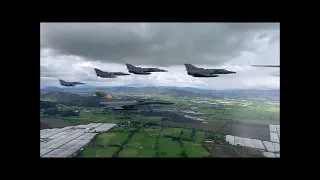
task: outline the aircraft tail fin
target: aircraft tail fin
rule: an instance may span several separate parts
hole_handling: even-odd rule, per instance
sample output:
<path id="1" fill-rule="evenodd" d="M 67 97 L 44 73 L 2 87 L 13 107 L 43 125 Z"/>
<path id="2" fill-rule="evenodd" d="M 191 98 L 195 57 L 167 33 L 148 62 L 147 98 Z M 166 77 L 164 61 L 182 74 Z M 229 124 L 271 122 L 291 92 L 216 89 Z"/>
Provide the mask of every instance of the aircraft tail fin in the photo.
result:
<path id="1" fill-rule="evenodd" d="M 60 84 L 65 83 L 67 83 L 63 80 L 59 79 Z"/>
<path id="2" fill-rule="evenodd" d="M 94 69 L 97 75 L 104 73 L 102 72 L 104 71 L 99 70 L 101 69 L 95 68 Z"/>
<path id="3" fill-rule="evenodd" d="M 126 64 L 128 70 L 131 69 L 135 69 L 136 67 L 130 64 Z"/>
<path id="4" fill-rule="evenodd" d="M 187 71 L 188 70 L 196 69 L 198 68 L 193 65 L 188 63 L 183 64 L 185 65 Z"/>
<path id="5" fill-rule="evenodd" d="M 105 99 L 112 99 L 112 95 L 108 94 L 107 94 L 104 92 L 100 90 L 94 90 L 95 93 L 97 97 Z"/>

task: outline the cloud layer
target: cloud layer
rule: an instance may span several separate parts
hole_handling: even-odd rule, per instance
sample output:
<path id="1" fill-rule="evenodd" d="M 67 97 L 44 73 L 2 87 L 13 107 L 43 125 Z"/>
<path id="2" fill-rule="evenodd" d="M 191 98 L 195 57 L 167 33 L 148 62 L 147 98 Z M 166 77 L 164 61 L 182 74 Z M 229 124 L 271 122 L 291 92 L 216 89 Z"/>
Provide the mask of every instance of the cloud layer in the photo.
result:
<path id="1" fill-rule="evenodd" d="M 280 71 L 274 68 L 264 68 L 250 67 L 249 64 L 279 64 L 280 44 L 279 39 L 280 33 L 279 24 L 261 23 L 243 23 L 239 24 L 221 23 L 103 23 L 92 23 L 88 24 L 78 23 L 61 23 L 48 24 L 41 24 L 41 86 L 58 85 L 57 78 L 73 81 L 83 81 L 90 85 L 113 85 L 136 84 L 180 86 L 201 87 L 211 89 L 240 88 L 279 88 L 279 77 L 273 76 Z M 157 67 L 170 70 L 166 73 L 154 73 L 148 76 L 131 75 L 114 79 L 101 79 L 96 77 L 93 67 L 97 67 L 106 71 L 118 71 L 127 72 L 124 62 L 144 67 Z M 183 65 L 184 61 L 201 67 L 208 68 L 225 68 L 236 71 L 238 74 L 222 75 L 218 78 L 195 78 L 187 75 Z"/>

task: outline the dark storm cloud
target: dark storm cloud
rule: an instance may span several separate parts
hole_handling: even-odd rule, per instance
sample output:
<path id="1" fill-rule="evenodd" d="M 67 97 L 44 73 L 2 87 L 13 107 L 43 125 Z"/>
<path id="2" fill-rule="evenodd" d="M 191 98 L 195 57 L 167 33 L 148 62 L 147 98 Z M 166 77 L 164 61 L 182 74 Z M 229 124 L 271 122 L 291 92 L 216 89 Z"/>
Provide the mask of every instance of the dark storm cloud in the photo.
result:
<path id="1" fill-rule="evenodd" d="M 261 38 L 271 35 L 267 33 L 274 30 L 279 32 L 279 24 L 263 23 L 220 23 L 216 24 L 210 23 L 113 23 L 115 24 L 101 23 L 90 24 L 82 23 L 56 23 L 52 24 L 41 24 L 41 47 L 51 48 L 62 54 L 82 56 L 90 60 L 97 60 L 105 62 L 126 63 L 130 63 L 140 65 L 155 65 L 164 66 L 177 65 L 186 62 L 201 64 L 219 64 L 222 62 L 230 60 L 234 57 L 238 56 L 240 52 L 246 50 L 255 51 L 246 45 L 254 36 Z M 275 33 L 271 38 L 272 42 L 279 38 L 279 33 Z"/>

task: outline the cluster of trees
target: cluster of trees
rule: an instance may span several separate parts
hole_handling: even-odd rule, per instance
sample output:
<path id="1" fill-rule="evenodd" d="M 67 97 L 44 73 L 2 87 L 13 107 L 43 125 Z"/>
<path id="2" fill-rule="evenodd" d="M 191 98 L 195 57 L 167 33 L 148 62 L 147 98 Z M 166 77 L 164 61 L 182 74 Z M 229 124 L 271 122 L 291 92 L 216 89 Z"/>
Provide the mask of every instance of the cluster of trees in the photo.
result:
<path id="1" fill-rule="evenodd" d="M 151 126 L 157 126 L 159 125 L 155 122 L 148 122 L 143 124 L 144 127 Z"/>
<path id="2" fill-rule="evenodd" d="M 159 157 L 161 155 L 159 154 L 163 154 L 158 152 L 159 148 L 159 142 L 158 141 L 161 133 L 160 132 L 156 138 L 156 148 L 155 146 L 156 152 L 156 157 Z"/>
<path id="3" fill-rule="evenodd" d="M 93 115 L 104 116 L 108 116 L 110 115 L 105 113 L 99 112 L 92 112 Z"/>
<path id="4" fill-rule="evenodd" d="M 111 131 L 113 132 L 127 132 L 128 131 L 127 128 L 125 127 L 122 129 L 115 129 Z M 131 131 L 132 130 L 129 131 L 130 133 Z"/>
<path id="5" fill-rule="evenodd" d="M 174 134 L 168 135 L 164 134 L 163 137 L 168 138 L 170 138 L 174 141 L 180 141 L 178 142 L 185 141 L 193 141 L 194 143 L 195 139 L 195 131 L 196 133 L 195 129 L 193 129 L 191 134 L 189 138 L 187 137 L 183 137 L 184 130 L 183 132 L 183 129 L 180 133 L 179 137 L 172 135 Z"/>
<path id="6" fill-rule="evenodd" d="M 183 149 L 182 153 L 180 154 L 182 157 L 186 157 L 187 159 L 188 156 L 185 150 Z"/>
<path id="7" fill-rule="evenodd" d="M 82 97 L 84 96 L 80 96 L 76 97 L 67 99 L 69 98 L 67 98 L 61 101 L 59 101 L 59 103 L 69 106 L 76 106 L 93 107 L 100 107 L 100 105 L 96 97 L 94 96 Z"/>
<path id="8" fill-rule="evenodd" d="M 40 99 L 40 109 L 41 109 L 56 108 L 57 106 L 58 105 L 54 102 L 46 101 L 41 101 Z"/>
<path id="9" fill-rule="evenodd" d="M 121 117 L 116 117 L 116 119 L 126 120 L 133 119 L 129 116 L 119 116 Z"/>
<path id="10" fill-rule="evenodd" d="M 213 141 L 217 144 L 224 144 L 228 143 L 226 142 L 224 137 L 223 136 L 219 136 L 216 134 L 212 132 L 213 133 L 210 133 L 207 137 L 206 135 L 206 139 L 210 139 L 215 140 Z"/>
<path id="11" fill-rule="evenodd" d="M 48 114 L 50 116 L 57 116 L 64 117 L 75 116 L 79 116 L 79 113 L 72 110 L 60 110 L 56 108 L 48 108 L 50 109 L 46 109 L 42 112 L 45 114 Z"/>
<path id="12" fill-rule="evenodd" d="M 114 147 L 120 147 L 122 145 L 120 144 L 110 144 L 107 146 Z"/>
<path id="13" fill-rule="evenodd" d="M 195 132 L 196 132 L 194 128 L 193 128 L 191 133 L 191 137 L 190 137 L 192 141 L 195 141 Z"/>
<path id="14" fill-rule="evenodd" d="M 183 157 L 188 157 L 188 156 L 184 148 L 184 146 L 181 140 L 184 139 L 182 137 L 184 132 L 183 129 L 180 133 L 179 139 L 179 143 L 182 149 L 183 149 L 180 155 Z"/>
<path id="15" fill-rule="evenodd" d="M 156 153 L 156 157 L 159 157 L 161 155 L 166 155 L 168 153 L 166 152 L 159 152 L 157 151 Z"/>

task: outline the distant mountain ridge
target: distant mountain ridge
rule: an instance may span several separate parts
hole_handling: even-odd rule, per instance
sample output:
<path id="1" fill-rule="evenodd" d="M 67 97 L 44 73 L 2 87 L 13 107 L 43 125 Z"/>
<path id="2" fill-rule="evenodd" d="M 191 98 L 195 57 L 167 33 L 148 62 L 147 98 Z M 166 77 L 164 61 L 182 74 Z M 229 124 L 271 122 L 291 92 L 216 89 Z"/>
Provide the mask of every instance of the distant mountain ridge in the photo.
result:
<path id="1" fill-rule="evenodd" d="M 162 95 L 168 95 L 174 97 L 207 97 L 212 96 L 210 92 L 202 92 L 202 93 L 183 90 L 181 89 L 164 88 L 148 87 L 103 87 L 99 88 L 99 87 L 92 89 L 93 88 L 83 88 L 71 89 L 63 88 L 57 89 L 57 87 L 47 87 L 49 88 L 41 89 L 42 93 L 51 93 L 49 94 L 55 97 L 55 93 L 61 92 L 66 93 L 91 93 L 93 94 L 94 89 L 98 89 L 106 92 L 112 94 L 112 93 L 116 94 L 118 93 L 139 94 Z"/>
<path id="2" fill-rule="evenodd" d="M 82 88 L 70 88 L 48 87 L 40 90 L 42 91 L 40 99 L 47 100 L 54 100 L 70 106 L 78 106 L 95 107 L 99 107 L 99 103 L 97 103 L 97 98 L 94 96 L 86 96 L 90 94 L 94 95 L 93 89 L 99 89 L 108 93 L 116 95 L 114 96 L 121 95 L 118 93 L 124 93 L 133 95 L 142 94 L 157 96 L 158 95 L 166 95 L 177 98 L 182 97 L 193 97 L 216 98 L 223 98 L 246 99 L 259 99 L 261 98 L 270 100 L 275 102 L 279 102 L 280 90 L 205 90 L 194 88 L 188 88 L 166 87 L 121 87 L 117 87 L 98 87 L 90 88 L 86 87 Z M 86 95 L 81 95 L 81 93 L 88 94 Z"/>
<path id="3" fill-rule="evenodd" d="M 94 95 L 94 90 L 98 89 L 114 95 L 121 93 L 124 93 L 134 95 L 143 94 L 156 96 L 159 95 L 167 95 L 173 97 L 189 97 L 218 98 L 241 99 L 265 99 L 270 100 L 274 102 L 279 102 L 280 96 L 280 90 L 257 90 L 253 89 L 245 90 L 238 89 L 220 90 L 206 90 L 194 88 L 186 87 L 128 87 L 124 86 L 102 87 L 84 87 L 72 88 L 74 87 L 62 88 L 50 86 L 42 89 L 40 94 L 44 95 L 51 100 L 50 96 L 56 97 L 52 99 L 65 101 L 67 98 L 71 101 L 76 101 L 80 100 L 75 96 L 80 96 L 81 93 L 85 94 Z M 85 103 L 94 103 L 94 100 L 89 97 L 85 101 L 77 102 L 81 104 Z M 59 97 L 55 94 L 60 92 L 67 93 L 76 93 L 65 99 L 64 100 L 66 94 L 59 94 Z"/>
<path id="4" fill-rule="evenodd" d="M 49 92 L 41 95 L 40 98 L 40 103 L 41 105 L 41 100 L 52 100 L 56 101 L 65 105 L 72 106 L 76 106 L 95 107 L 100 107 L 97 97 L 93 96 L 83 96 L 69 92 L 53 91 L 54 92 Z"/>
<path id="5" fill-rule="evenodd" d="M 280 93 L 280 89 L 237 89 L 217 90 L 213 90 L 203 89 L 188 87 L 182 87 L 164 86 L 160 86 L 156 87 L 152 86 L 112 86 L 106 87 L 106 86 L 84 87 L 63 87 L 48 86 L 48 87 L 42 88 L 39 90 L 43 93 L 57 91 L 68 92 L 81 92 L 86 93 L 91 92 L 95 89 L 99 89 L 101 90 L 111 92 L 109 93 L 116 92 L 136 93 L 143 92 L 141 93 L 148 92 L 159 91 L 159 90 L 163 91 L 168 90 L 180 90 L 203 94 L 222 93 L 242 93 L 263 92 L 269 92 Z"/>

